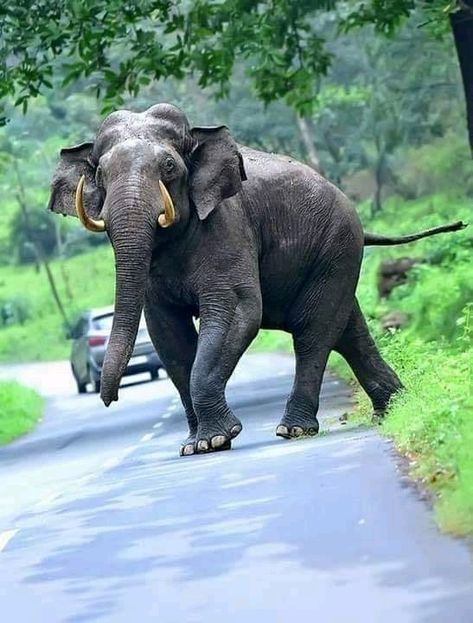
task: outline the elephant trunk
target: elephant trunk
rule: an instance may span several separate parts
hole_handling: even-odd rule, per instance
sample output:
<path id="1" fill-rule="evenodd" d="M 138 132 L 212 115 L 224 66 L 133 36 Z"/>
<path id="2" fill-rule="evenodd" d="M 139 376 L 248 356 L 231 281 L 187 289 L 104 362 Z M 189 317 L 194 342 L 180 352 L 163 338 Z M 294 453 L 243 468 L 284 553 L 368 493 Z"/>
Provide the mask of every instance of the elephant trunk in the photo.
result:
<path id="1" fill-rule="evenodd" d="M 132 354 L 143 308 L 158 215 L 163 211 L 163 200 L 158 186 L 150 189 L 150 184 L 143 184 L 142 180 L 134 185 L 128 183 L 112 190 L 107 196 L 107 229 L 114 249 L 116 274 L 115 311 L 111 333 L 103 366 L 101 384 L 101 397 L 105 405 L 109 406 L 112 401 L 118 400 L 118 387 Z"/>

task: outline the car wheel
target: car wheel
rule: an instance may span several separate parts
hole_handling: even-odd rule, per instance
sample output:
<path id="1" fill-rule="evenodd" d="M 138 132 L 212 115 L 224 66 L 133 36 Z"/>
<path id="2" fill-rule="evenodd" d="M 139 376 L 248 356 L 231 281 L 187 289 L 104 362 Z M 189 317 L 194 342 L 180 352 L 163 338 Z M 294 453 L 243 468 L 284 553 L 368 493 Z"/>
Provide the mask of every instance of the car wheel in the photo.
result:
<path id="1" fill-rule="evenodd" d="M 72 373 L 74 377 L 77 386 L 77 390 L 79 394 L 83 394 L 87 393 L 87 386 L 86 388 L 87 383 L 81 383 L 78 377 L 74 368 L 73 366 L 72 369 Z"/>
<path id="2" fill-rule="evenodd" d="M 159 369 L 157 368 L 153 368 L 155 369 L 150 370 L 150 374 L 152 382 L 153 381 L 159 379 Z"/>
<path id="3" fill-rule="evenodd" d="M 95 379 L 94 375 L 90 367 L 89 368 L 89 383 L 91 384 L 93 392 L 96 393 L 100 393 L 100 379 Z"/>

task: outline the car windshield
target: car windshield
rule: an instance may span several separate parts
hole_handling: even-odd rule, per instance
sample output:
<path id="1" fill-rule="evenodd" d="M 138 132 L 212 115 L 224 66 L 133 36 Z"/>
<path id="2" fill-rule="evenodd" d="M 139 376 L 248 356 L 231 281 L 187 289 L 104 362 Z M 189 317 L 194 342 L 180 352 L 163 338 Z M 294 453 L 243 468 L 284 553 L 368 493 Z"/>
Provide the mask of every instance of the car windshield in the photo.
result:
<path id="1" fill-rule="evenodd" d="M 92 323 L 94 329 L 102 331 L 106 331 L 110 332 L 112 328 L 113 318 L 114 314 L 110 312 L 109 314 L 98 316 L 93 318 Z M 140 329 L 145 329 L 146 325 L 144 316 L 142 314 L 140 321 Z"/>
<path id="2" fill-rule="evenodd" d="M 100 316 L 94 318 L 92 322 L 94 329 L 107 331 L 111 331 L 113 320 L 113 313 L 108 314 Z"/>

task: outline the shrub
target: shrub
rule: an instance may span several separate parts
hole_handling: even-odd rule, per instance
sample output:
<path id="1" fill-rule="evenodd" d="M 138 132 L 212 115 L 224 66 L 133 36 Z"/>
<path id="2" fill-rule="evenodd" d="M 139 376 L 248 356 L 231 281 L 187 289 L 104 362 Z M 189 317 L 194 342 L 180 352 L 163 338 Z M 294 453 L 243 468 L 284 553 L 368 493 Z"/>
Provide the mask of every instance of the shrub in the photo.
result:
<path id="1" fill-rule="evenodd" d="M 43 399 L 36 392 L 13 381 L 4 381 L 0 383 L 0 444 L 5 444 L 31 430 L 38 422 L 42 415 L 44 404 Z"/>

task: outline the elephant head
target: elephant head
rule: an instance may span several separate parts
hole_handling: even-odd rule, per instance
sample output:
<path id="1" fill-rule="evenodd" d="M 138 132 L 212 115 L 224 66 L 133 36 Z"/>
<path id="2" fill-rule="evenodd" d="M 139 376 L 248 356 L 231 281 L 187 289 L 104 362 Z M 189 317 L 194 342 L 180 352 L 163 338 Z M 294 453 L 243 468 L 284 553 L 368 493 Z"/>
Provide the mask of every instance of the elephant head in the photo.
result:
<path id="1" fill-rule="evenodd" d="M 106 406 L 118 398 L 118 387 L 132 352 L 141 316 L 153 249 L 159 244 L 171 244 L 177 236 L 183 235 L 190 221 L 208 218 L 221 201 L 238 193 L 245 176 L 242 160 L 237 145 L 225 126 L 191 129 L 181 110 L 169 104 L 158 104 L 141 113 L 122 110 L 112 113 L 101 123 L 94 141 L 61 150 L 59 163 L 53 177 L 49 209 L 58 213 L 77 216 L 88 230 L 107 233 L 114 249 L 116 273 L 115 315 L 102 373 L 101 396 Z"/>

